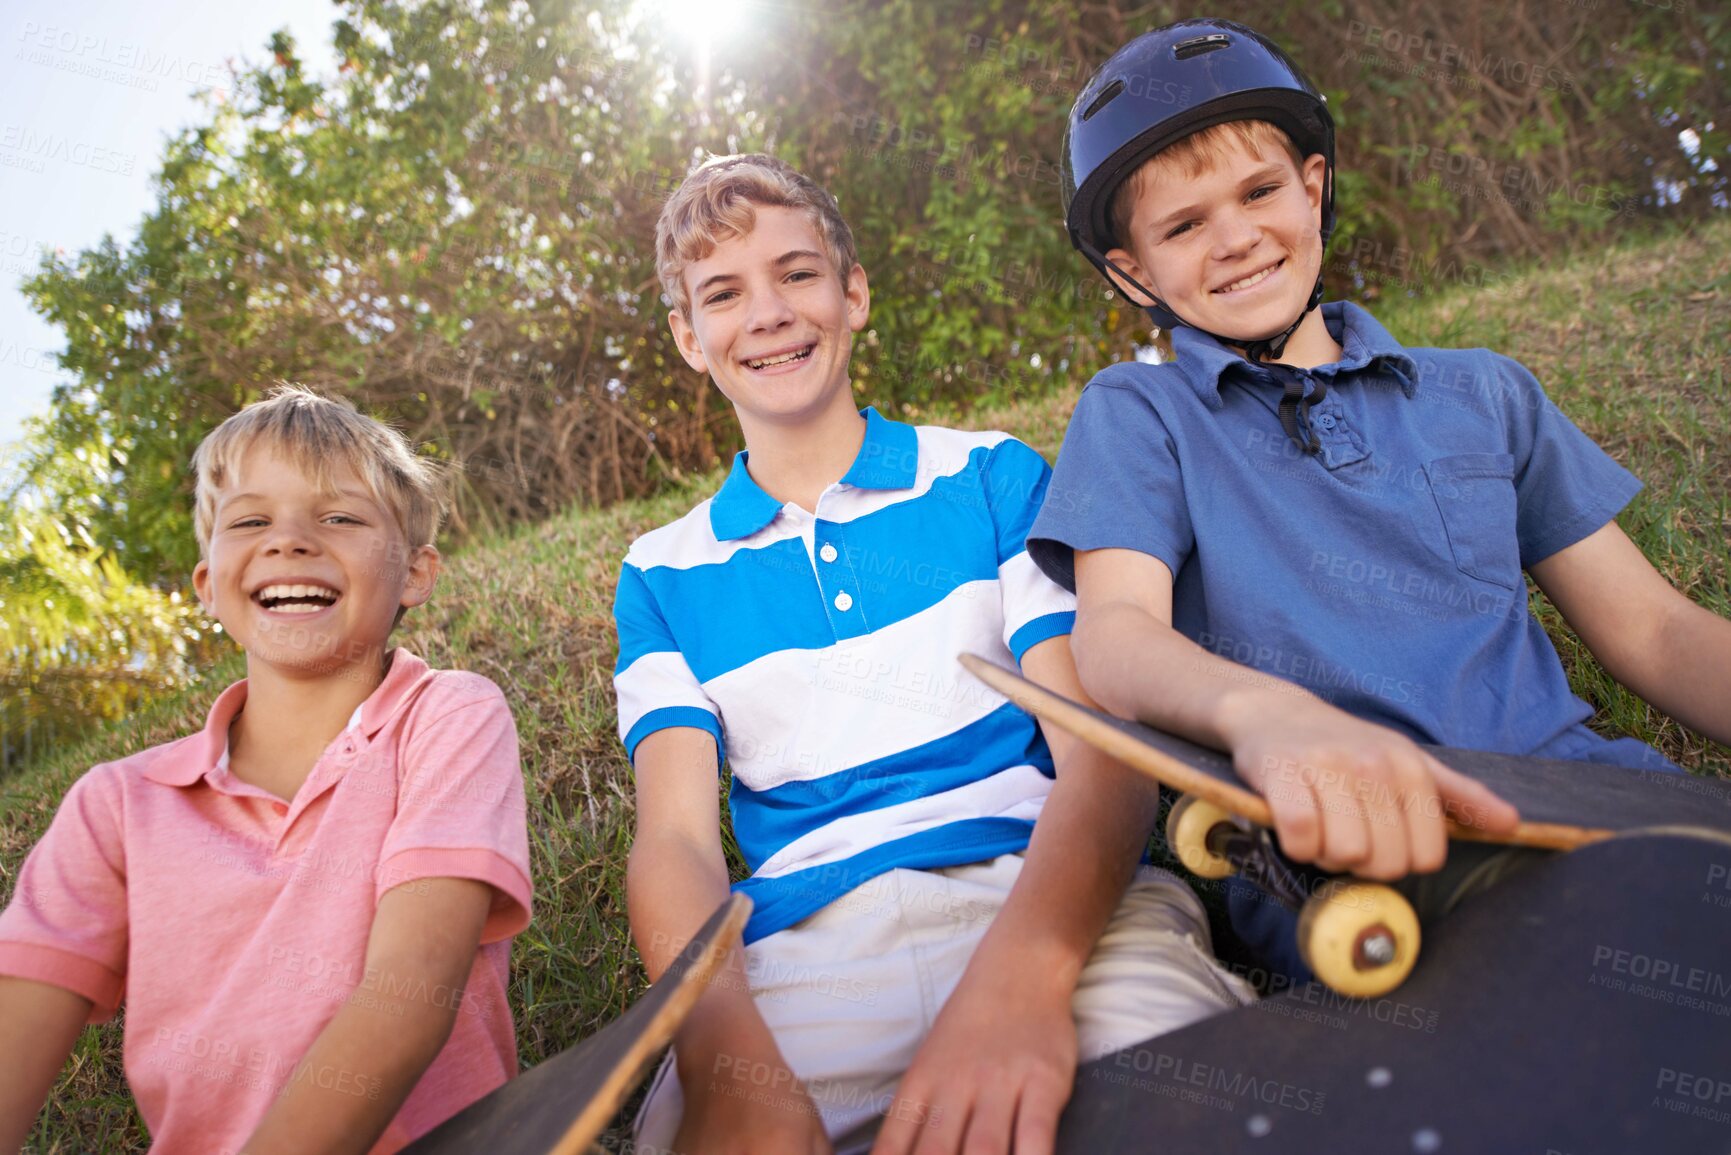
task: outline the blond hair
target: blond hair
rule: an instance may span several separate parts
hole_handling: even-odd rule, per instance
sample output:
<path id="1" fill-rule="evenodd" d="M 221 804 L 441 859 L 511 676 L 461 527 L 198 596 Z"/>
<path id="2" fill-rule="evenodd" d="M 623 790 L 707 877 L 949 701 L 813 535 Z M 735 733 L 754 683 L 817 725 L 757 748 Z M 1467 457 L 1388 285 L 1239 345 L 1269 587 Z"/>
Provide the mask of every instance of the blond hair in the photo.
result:
<path id="1" fill-rule="evenodd" d="M 448 466 L 417 454 L 403 433 L 361 413 L 347 400 L 326 397 L 302 385 L 280 383 L 264 399 L 240 409 L 205 437 L 194 454 L 195 488 L 195 530 L 202 558 L 207 552 L 220 489 L 232 482 L 242 460 L 262 442 L 295 463 L 322 492 L 333 489 L 333 467 L 347 465 L 398 524 L 410 549 L 432 543 L 445 513 L 445 490 Z"/>
<path id="2" fill-rule="evenodd" d="M 1150 174 L 1158 169 L 1174 169 L 1186 179 L 1193 179 L 1226 160 L 1237 145 L 1255 155 L 1266 145 L 1282 146 L 1301 171 L 1304 159 L 1286 132 L 1268 121 L 1250 119 L 1230 121 L 1211 126 L 1183 138 L 1161 150 L 1138 167 L 1113 193 L 1109 215 L 1113 239 L 1118 246 L 1130 247 L 1130 230 L 1136 204 L 1146 187 Z"/>
<path id="3" fill-rule="evenodd" d="M 694 168 L 668 198 L 658 217 L 655 236 L 657 272 L 664 291 L 676 311 L 689 317 L 690 299 L 682 278 L 689 265 L 708 256 L 721 241 L 749 233 L 755 224 L 754 206 L 794 208 L 807 212 L 840 279 L 845 283 L 858 258 L 853 236 L 832 195 L 779 158 L 760 153 L 710 157 Z"/>

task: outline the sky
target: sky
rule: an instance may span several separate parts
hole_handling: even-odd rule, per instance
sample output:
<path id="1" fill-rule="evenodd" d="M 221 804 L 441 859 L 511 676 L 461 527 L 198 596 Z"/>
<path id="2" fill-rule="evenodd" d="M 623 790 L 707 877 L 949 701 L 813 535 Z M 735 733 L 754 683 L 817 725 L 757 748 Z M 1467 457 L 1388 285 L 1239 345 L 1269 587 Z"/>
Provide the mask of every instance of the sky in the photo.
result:
<path id="1" fill-rule="evenodd" d="M 164 144 L 178 129 L 207 120 L 209 93 L 229 85 L 229 61 L 261 62 L 272 31 L 285 28 L 292 34 L 309 72 L 327 76 L 334 68 L 330 27 L 340 11 L 331 0 L 3 0 L 0 4 L 0 452 L 20 435 L 25 417 L 46 412 L 52 387 L 64 377 L 55 355 L 65 347 L 61 333 L 31 311 L 19 286 L 37 268 L 42 250 L 72 253 L 95 246 L 106 233 L 126 245 L 155 200 L 152 184 Z"/>

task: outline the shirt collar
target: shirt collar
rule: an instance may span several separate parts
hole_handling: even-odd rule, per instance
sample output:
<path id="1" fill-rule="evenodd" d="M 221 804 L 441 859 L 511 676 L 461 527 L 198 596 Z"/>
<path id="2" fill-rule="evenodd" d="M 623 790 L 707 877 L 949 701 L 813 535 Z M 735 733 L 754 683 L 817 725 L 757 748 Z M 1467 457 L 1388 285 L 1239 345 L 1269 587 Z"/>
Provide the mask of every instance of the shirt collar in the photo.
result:
<path id="1" fill-rule="evenodd" d="M 142 772 L 145 776 L 163 785 L 184 787 L 193 785 L 218 766 L 228 747 L 229 726 L 245 705 L 248 681 L 243 679 L 225 689 L 212 705 L 204 729 L 176 749 L 173 757 L 162 759 Z M 363 739 L 370 741 L 395 714 L 430 670 L 425 661 L 402 647 L 397 647 L 385 677 L 358 709 L 358 724 L 351 717 L 351 728 L 357 729 Z"/>
<path id="2" fill-rule="evenodd" d="M 1330 377 L 1378 365 L 1396 377 L 1405 396 L 1413 397 L 1417 380 L 1416 362 L 1406 350 L 1369 312 L 1350 302 L 1326 302 L 1321 307 L 1324 322 L 1331 336 L 1343 347 L 1343 358 L 1338 362 L 1315 367 L 1310 373 Z M 1171 330 L 1175 360 L 1185 368 L 1185 376 L 1206 406 L 1217 410 L 1223 403 L 1220 396 L 1221 382 L 1229 370 L 1250 364 L 1240 355 L 1209 335 L 1184 325 Z"/>
<path id="3" fill-rule="evenodd" d="M 866 431 L 860 450 L 839 483 L 861 489 L 905 489 L 914 486 L 918 473 L 918 437 L 914 427 L 883 417 L 870 405 L 860 412 L 866 421 Z M 735 457 L 728 477 L 710 503 L 710 525 L 718 541 L 727 541 L 751 536 L 772 522 L 784 504 L 767 494 L 748 473 L 748 451 L 740 451 Z"/>
<path id="4" fill-rule="evenodd" d="M 225 770 L 229 767 L 230 749 L 227 730 L 223 733 L 223 746 L 215 767 L 218 770 Z M 362 718 L 364 703 L 356 706 L 349 719 L 345 724 L 343 733 L 359 729 Z"/>

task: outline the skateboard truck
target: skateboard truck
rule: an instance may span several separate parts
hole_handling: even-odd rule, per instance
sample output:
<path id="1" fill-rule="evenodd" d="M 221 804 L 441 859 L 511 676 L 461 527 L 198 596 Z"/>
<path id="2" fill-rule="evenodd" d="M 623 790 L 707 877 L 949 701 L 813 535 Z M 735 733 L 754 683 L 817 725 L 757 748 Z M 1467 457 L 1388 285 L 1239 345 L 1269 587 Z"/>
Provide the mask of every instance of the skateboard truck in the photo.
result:
<path id="1" fill-rule="evenodd" d="M 1165 831 L 1169 847 L 1185 868 L 1203 878 L 1218 879 L 1237 873 L 1299 915 L 1298 944 L 1302 957 L 1320 981 L 1342 994 L 1362 998 L 1382 997 L 1399 986 L 1408 977 L 1418 955 L 1419 921 L 1409 902 L 1390 886 L 1357 881 L 1329 880 L 1312 891 L 1279 853 L 1271 829 L 1248 821 L 1196 794 L 1182 794 L 1168 815 Z"/>
<path id="2" fill-rule="evenodd" d="M 1205 837 L 1208 852 L 1230 862 L 1235 872 L 1273 897 L 1285 908 L 1298 913 L 1312 897 L 1303 880 L 1279 852 L 1271 831 L 1265 827 L 1255 827 L 1234 816 L 1227 815 L 1207 829 Z M 1358 972 L 1393 966 L 1399 957 L 1399 944 L 1394 930 L 1380 922 L 1362 929 L 1353 945 L 1352 964 Z M 1180 799 L 1178 806 L 1187 809 L 1196 805 L 1196 797 L 1187 795 Z M 1175 846 L 1173 826 L 1184 826 L 1180 816 L 1180 822 L 1168 824 L 1168 841 Z M 1186 837 L 1189 831 L 1181 831 L 1177 836 Z"/>
<path id="3" fill-rule="evenodd" d="M 1387 927 L 1368 928 L 1361 933 L 1355 947 L 1355 964 L 1361 969 L 1388 965 L 1394 961 L 1397 951 L 1395 939 Z"/>

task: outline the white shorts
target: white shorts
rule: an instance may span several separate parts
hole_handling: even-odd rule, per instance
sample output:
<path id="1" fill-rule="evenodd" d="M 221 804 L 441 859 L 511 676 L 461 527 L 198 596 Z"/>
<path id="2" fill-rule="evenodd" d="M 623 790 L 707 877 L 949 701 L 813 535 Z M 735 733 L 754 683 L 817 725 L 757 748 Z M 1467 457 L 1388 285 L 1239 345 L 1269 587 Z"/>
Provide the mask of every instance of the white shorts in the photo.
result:
<path id="1" fill-rule="evenodd" d="M 1006 854 L 990 861 L 931 871 L 898 869 L 879 875 L 801 922 L 746 947 L 746 966 L 753 997 L 794 1074 L 805 1086 L 839 1155 L 869 1147 L 901 1079 L 1024 866 L 1021 854 Z M 1141 866 L 1081 974 L 1072 1003 L 1083 1063 L 1255 999 L 1253 988 L 1214 961 L 1205 913 L 1193 891 L 1165 869 Z M 638 1151 L 670 1150 L 684 1108 L 679 1078 L 670 1054 L 657 1073 L 634 1126 Z M 774 1099 L 786 1093 L 767 1070 L 737 1070 L 724 1055 L 715 1074 L 729 1092 Z"/>

